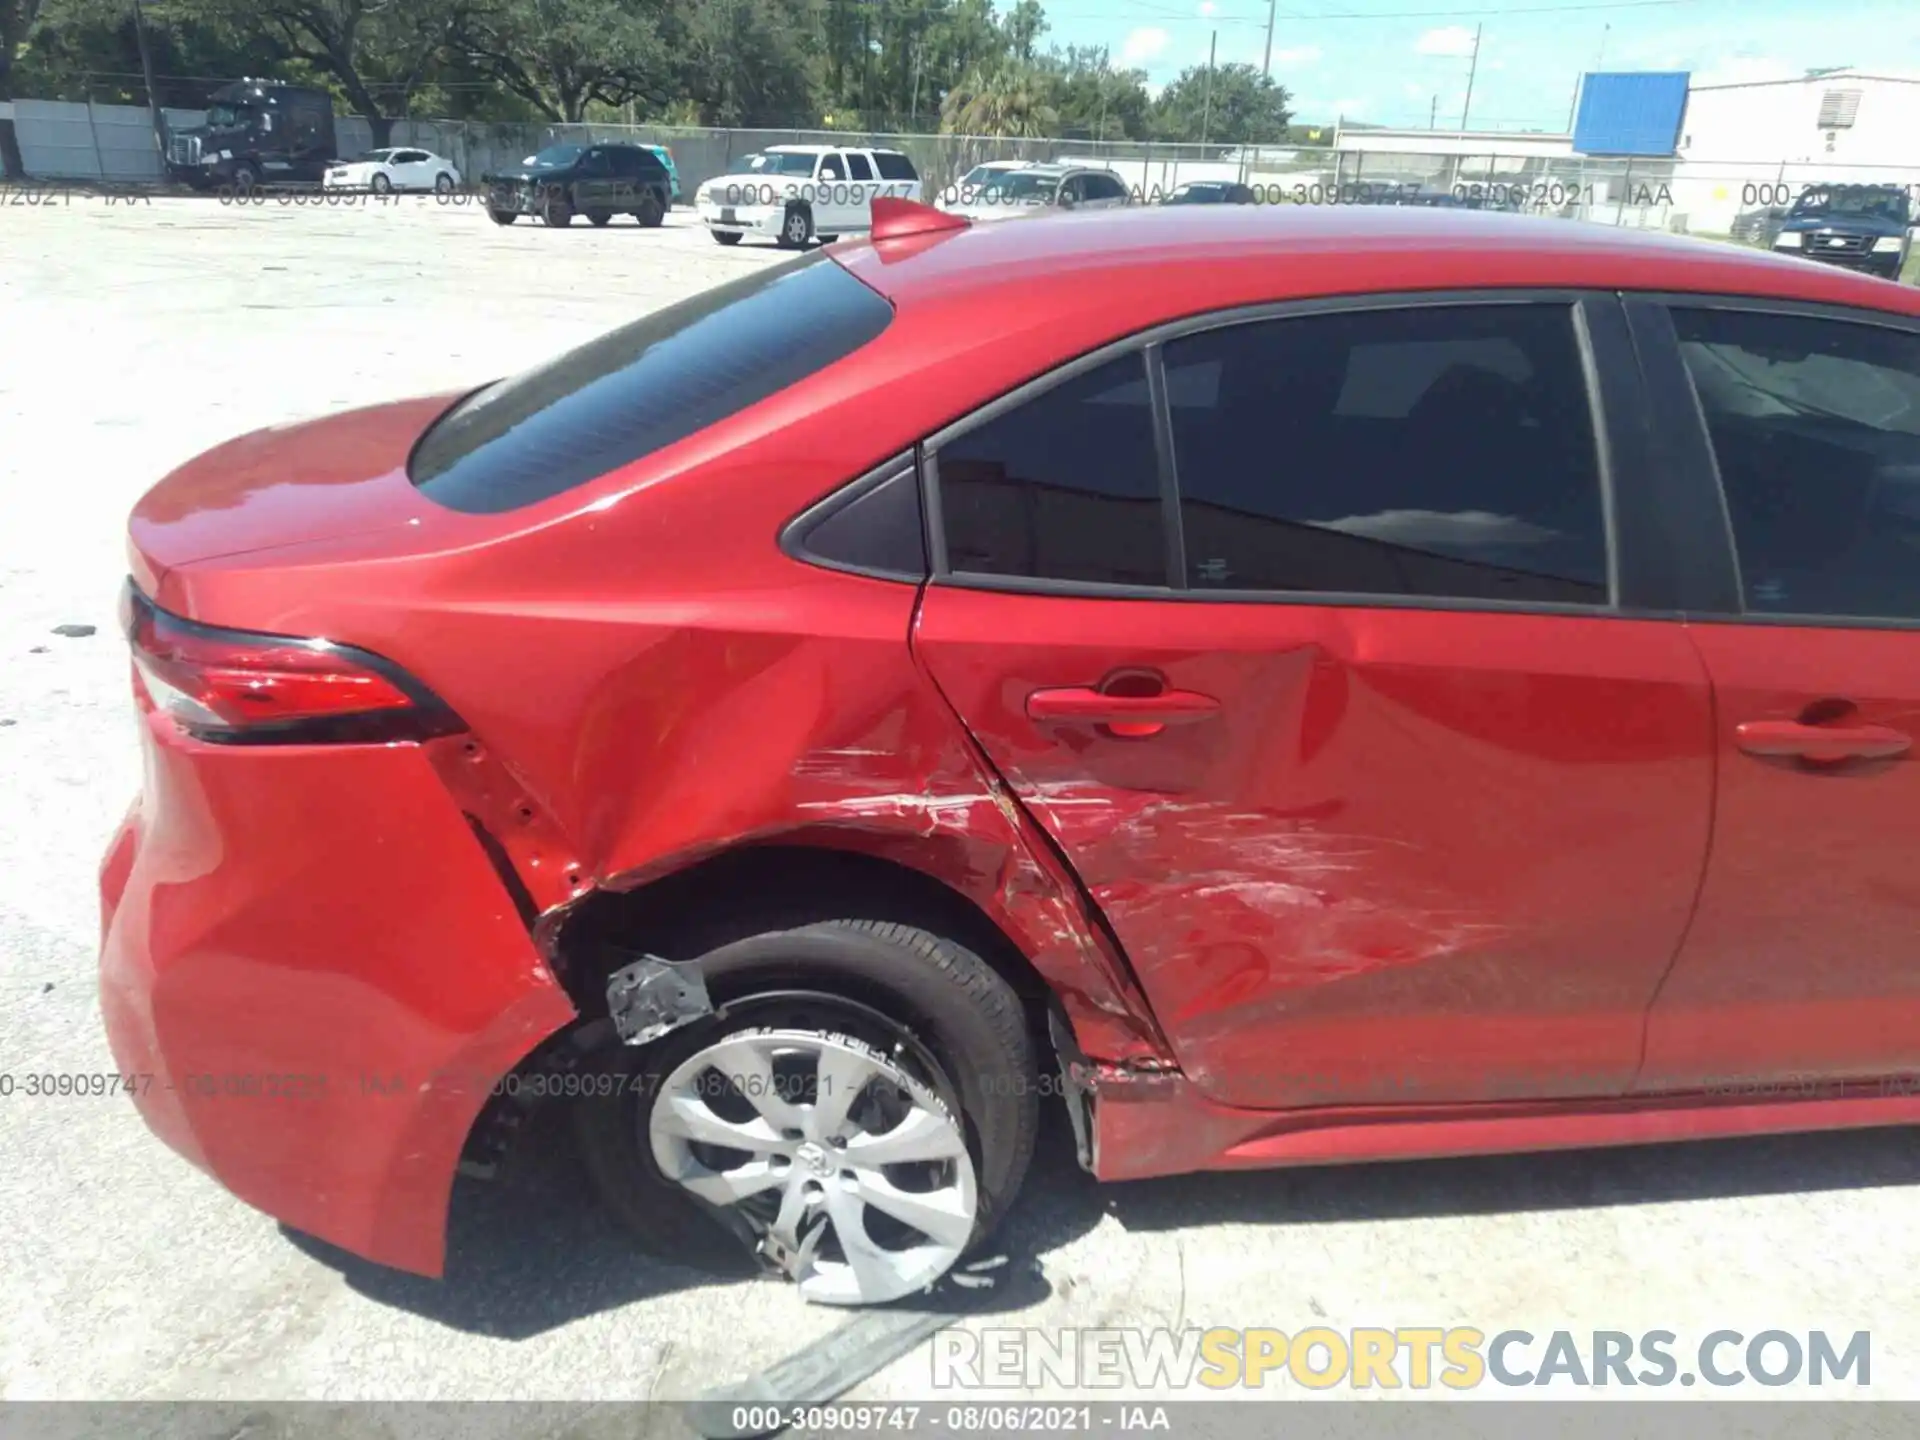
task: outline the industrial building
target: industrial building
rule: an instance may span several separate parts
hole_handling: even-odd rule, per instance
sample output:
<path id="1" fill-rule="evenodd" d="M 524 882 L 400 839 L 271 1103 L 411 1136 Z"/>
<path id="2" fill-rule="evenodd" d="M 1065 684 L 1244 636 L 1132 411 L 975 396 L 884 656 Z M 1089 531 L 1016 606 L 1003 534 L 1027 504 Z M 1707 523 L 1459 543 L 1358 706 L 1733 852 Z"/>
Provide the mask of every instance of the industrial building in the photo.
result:
<path id="1" fill-rule="evenodd" d="M 1336 135 L 1335 173 L 1341 182 L 1400 182 L 1440 188 L 1480 185 L 1510 191 L 1525 208 L 1625 224 L 1725 235 L 1747 217 L 1783 207 L 1808 188 L 1854 184 L 1905 186 L 1920 195 L 1920 75 L 1849 68 L 1809 72 L 1801 77 L 1727 84 L 1695 84 L 1685 72 L 1601 72 L 1583 76 L 1573 127 L 1565 133 L 1468 132 L 1344 127 Z"/>

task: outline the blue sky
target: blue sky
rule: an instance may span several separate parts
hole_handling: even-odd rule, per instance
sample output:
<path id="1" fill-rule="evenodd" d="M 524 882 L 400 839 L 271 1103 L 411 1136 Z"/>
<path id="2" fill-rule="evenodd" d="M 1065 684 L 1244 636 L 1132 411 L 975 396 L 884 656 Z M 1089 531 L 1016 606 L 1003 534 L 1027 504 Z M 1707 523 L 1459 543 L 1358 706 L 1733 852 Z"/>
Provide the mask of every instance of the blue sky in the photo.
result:
<path id="1" fill-rule="evenodd" d="M 1347 119 L 1424 127 L 1437 99 L 1438 124 L 1458 127 L 1476 25 L 1484 26 L 1470 112 L 1471 127 L 1565 129 L 1578 74 L 1595 69 L 1691 70 L 1697 82 L 1790 77 L 1812 67 L 1849 66 L 1920 75 L 1920 0 L 1559 0 L 1498 0 L 1479 9 L 1453 0 L 1281 0 L 1274 24 L 1272 73 L 1292 94 L 1300 121 Z M 1207 58 L 1210 34 L 1217 31 L 1219 62 L 1262 63 L 1268 0 L 1043 0 L 1050 27 L 1042 43 L 1108 46 L 1115 64 L 1144 69 L 1155 87 Z"/>

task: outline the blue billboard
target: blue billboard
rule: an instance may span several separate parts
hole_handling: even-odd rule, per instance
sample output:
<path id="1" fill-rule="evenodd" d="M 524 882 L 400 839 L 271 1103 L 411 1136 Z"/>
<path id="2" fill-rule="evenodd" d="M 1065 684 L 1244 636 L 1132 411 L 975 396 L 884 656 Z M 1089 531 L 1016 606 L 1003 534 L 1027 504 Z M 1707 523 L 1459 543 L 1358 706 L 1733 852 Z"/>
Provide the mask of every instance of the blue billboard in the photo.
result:
<path id="1" fill-rule="evenodd" d="M 1687 100 L 1690 76 L 1688 72 L 1606 72 L 1585 74 L 1582 81 L 1572 140 L 1575 152 L 1597 156 L 1671 156 L 1676 153 Z"/>

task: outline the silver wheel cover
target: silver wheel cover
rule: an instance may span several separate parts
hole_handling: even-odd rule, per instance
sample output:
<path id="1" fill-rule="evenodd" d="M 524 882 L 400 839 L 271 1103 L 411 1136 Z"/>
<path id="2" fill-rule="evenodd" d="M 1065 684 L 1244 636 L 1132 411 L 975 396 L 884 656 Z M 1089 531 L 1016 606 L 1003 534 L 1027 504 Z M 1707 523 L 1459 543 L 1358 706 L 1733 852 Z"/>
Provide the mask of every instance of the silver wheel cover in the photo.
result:
<path id="1" fill-rule="evenodd" d="M 930 1286 L 956 1262 L 972 1236 L 977 1215 L 976 1180 L 960 1123 L 936 1095 L 885 1053 L 849 1037 L 812 1030 L 772 1028 L 734 1033 L 695 1053 L 666 1077 L 646 1119 L 651 1152 L 663 1174 L 709 1204 L 738 1210 L 761 1238 L 761 1251 L 798 1284 L 805 1299 L 828 1304 L 873 1304 L 892 1300 Z"/>

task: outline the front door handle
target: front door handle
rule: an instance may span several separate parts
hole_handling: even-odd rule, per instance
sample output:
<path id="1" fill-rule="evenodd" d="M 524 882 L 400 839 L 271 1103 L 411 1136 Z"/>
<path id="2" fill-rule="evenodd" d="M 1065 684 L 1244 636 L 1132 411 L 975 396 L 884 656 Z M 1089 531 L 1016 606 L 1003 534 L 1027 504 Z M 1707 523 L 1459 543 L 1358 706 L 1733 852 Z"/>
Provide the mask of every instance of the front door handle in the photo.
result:
<path id="1" fill-rule="evenodd" d="M 1027 697 L 1027 715 L 1035 721 L 1066 721 L 1115 726 L 1137 724 L 1158 727 L 1170 724 L 1189 723 L 1209 719 L 1220 711 L 1220 701 L 1204 694 L 1169 689 L 1150 695 L 1112 694 L 1088 687 L 1066 687 L 1035 690 Z"/>
<path id="2" fill-rule="evenodd" d="M 1796 757 L 1818 763 L 1834 763 L 1851 759 L 1885 759 L 1905 754 L 1912 746 L 1912 738 L 1899 730 L 1879 725 L 1828 726 L 1781 720 L 1744 721 L 1735 728 L 1736 739 L 1741 749 L 1753 755 Z"/>

